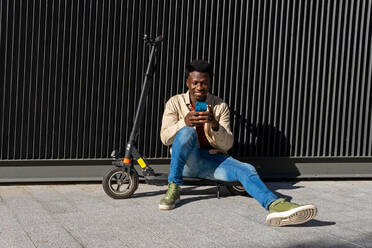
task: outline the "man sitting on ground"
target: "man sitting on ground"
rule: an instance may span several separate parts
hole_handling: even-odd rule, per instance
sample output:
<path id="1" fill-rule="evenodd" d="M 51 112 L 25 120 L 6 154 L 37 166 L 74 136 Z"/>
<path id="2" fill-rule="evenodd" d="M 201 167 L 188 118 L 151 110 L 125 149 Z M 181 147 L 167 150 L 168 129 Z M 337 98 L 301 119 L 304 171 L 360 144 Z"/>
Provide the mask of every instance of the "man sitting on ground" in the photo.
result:
<path id="1" fill-rule="evenodd" d="M 185 93 L 173 96 L 166 104 L 165 110 L 163 115 L 161 131 L 161 139 L 164 145 L 172 146 L 168 191 L 159 204 L 159 209 L 164 210 L 173 209 L 180 199 L 180 187 L 183 183 L 183 176 L 194 177 L 231 182 L 239 181 L 248 193 L 260 203 L 269 213 L 266 219 L 266 223 L 273 226 L 280 226 L 304 223 L 315 217 L 317 210 L 314 205 L 299 205 L 278 197 L 267 188 L 258 175 L 254 167 L 250 164 L 241 162 L 227 155 L 227 151 L 233 146 L 233 135 L 230 129 L 230 117 L 229 108 L 223 100 L 209 93 L 210 81 L 212 74 L 212 68 L 207 61 L 197 60 L 186 66 L 186 84 L 189 90 Z M 201 112 L 195 111 L 195 105 L 197 101 L 206 102 L 208 107 L 207 111 Z"/>

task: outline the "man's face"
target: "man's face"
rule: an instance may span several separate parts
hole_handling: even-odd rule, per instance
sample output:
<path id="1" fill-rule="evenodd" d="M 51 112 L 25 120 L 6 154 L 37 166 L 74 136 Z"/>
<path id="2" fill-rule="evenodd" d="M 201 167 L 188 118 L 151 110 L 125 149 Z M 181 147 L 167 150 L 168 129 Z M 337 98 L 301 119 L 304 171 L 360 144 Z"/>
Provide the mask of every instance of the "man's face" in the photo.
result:
<path id="1" fill-rule="evenodd" d="M 209 74 L 205 72 L 201 72 L 193 71 L 194 72 L 190 72 L 186 82 L 186 84 L 189 89 L 191 100 L 201 101 L 205 101 L 209 90 L 209 82 L 210 84 L 209 78 Z"/>

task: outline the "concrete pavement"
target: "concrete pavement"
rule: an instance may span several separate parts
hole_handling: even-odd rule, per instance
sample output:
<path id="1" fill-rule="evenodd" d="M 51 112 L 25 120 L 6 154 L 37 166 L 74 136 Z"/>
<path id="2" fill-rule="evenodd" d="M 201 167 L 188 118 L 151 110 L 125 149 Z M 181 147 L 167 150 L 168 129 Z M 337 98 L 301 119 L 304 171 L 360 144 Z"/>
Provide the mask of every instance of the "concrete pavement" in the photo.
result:
<path id="1" fill-rule="evenodd" d="M 183 186 L 180 206 L 171 211 L 158 211 L 158 202 L 166 191 L 166 187 L 150 186 L 142 183 L 132 198 L 124 200 L 114 200 L 105 195 L 100 184 L 80 184 L 0 185 L 0 247 L 136 247 L 293 247 L 372 247 L 372 181 L 361 181 L 310 181 L 288 182 L 268 182 L 267 185 L 278 194 L 289 198 L 298 203 L 312 203 L 318 207 L 318 215 L 315 220 L 296 227 L 270 227 L 265 224 L 266 211 L 252 198 L 231 195 L 224 189 L 221 200 L 215 197 L 216 188 L 209 186 L 198 187 L 192 186 Z"/>

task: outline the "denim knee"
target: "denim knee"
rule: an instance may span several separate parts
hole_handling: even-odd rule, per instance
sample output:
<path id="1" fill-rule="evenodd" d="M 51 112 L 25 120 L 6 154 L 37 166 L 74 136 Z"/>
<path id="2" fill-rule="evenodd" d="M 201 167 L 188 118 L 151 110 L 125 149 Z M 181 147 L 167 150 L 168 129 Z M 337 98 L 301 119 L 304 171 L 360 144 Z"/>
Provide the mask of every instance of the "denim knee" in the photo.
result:
<path id="1" fill-rule="evenodd" d="M 187 126 L 185 126 L 178 131 L 176 136 L 177 142 L 178 143 L 181 145 L 187 144 L 189 143 L 196 142 L 197 140 L 197 133 L 195 129 L 191 127 Z"/>
<path id="2" fill-rule="evenodd" d="M 241 163 L 240 169 L 244 172 L 247 173 L 248 171 L 249 175 L 256 175 L 258 174 L 254 166 L 248 163 Z"/>

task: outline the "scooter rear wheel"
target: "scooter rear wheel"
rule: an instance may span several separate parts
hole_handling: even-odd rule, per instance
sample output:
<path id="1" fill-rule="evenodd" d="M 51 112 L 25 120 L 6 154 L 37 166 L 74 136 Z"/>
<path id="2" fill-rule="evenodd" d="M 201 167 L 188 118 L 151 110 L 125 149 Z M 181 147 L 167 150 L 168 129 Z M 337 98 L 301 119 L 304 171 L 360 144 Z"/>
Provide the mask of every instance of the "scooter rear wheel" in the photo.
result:
<path id="1" fill-rule="evenodd" d="M 124 199 L 128 198 L 137 190 L 139 182 L 139 178 L 138 174 L 135 169 L 125 170 L 120 167 L 112 167 L 103 177 L 102 185 L 104 190 L 107 195 L 115 199 Z M 125 173 L 124 177 L 120 182 L 120 179 L 123 173 Z"/>
<path id="2" fill-rule="evenodd" d="M 240 184 L 236 185 L 226 185 L 226 187 L 231 194 L 234 195 L 239 195 L 251 197 L 246 191 L 242 185 Z"/>

